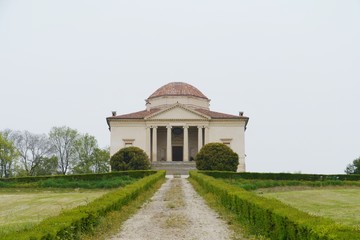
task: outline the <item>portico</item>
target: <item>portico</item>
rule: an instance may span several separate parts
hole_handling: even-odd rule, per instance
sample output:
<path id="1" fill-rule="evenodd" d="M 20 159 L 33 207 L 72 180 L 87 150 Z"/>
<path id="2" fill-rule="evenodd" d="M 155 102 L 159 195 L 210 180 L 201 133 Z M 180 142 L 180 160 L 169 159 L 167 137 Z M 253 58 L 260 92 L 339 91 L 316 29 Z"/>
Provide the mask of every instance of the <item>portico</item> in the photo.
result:
<path id="1" fill-rule="evenodd" d="M 192 125 L 185 123 L 181 124 L 177 123 L 174 125 L 167 124 L 165 125 L 161 125 L 151 126 L 147 127 L 147 131 L 151 131 L 147 135 L 146 146 L 148 157 L 149 155 L 152 161 L 184 161 L 184 162 L 193 160 L 196 154 L 203 145 L 206 144 L 204 140 L 204 135 L 205 127 L 201 125 Z M 181 151 L 181 157 L 180 155 L 179 151 Z"/>

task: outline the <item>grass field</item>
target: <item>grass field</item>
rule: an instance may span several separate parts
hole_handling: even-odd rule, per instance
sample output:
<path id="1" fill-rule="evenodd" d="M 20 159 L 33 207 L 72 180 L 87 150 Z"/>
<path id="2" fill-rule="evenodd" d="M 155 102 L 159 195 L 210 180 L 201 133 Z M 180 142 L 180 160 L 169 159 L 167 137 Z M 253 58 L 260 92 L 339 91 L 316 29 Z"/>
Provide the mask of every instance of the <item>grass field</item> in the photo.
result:
<path id="1" fill-rule="evenodd" d="M 30 228 L 45 218 L 59 214 L 62 210 L 71 208 L 85 204 L 99 197 L 108 192 L 107 190 L 76 190 L 66 189 L 62 190 L 16 189 L 0 189 L 0 235 L 10 232 L 22 229 Z"/>
<path id="2" fill-rule="evenodd" d="M 275 198 L 289 205 L 311 214 L 332 219 L 341 224 L 355 227 L 360 230 L 360 188 L 327 188 L 323 189 L 315 188 L 311 190 L 297 190 L 291 191 L 269 192 L 265 192 L 261 195 L 271 198 Z"/>

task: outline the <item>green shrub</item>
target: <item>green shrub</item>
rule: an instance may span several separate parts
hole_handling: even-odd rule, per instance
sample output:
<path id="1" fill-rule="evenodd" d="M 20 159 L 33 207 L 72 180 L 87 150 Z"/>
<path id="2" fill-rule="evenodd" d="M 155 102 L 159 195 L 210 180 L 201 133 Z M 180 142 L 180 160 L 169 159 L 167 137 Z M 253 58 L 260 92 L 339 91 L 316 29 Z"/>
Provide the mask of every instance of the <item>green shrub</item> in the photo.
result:
<path id="1" fill-rule="evenodd" d="M 209 170 L 228 171 L 232 171 L 236 172 L 239 162 L 239 158 L 237 153 L 236 153 L 230 148 L 224 144 L 220 143 L 209 143 L 202 147 L 195 157 L 196 165 L 197 169 L 202 170 Z"/>
<path id="2" fill-rule="evenodd" d="M 138 170 L 145 170 L 150 169 L 150 162 L 148 157 L 146 153 L 141 149 L 137 147 L 128 147 L 120 149 L 120 150 L 111 157 L 110 162 L 110 166 L 111 164 L 112 171 L 117 171 Z"/>

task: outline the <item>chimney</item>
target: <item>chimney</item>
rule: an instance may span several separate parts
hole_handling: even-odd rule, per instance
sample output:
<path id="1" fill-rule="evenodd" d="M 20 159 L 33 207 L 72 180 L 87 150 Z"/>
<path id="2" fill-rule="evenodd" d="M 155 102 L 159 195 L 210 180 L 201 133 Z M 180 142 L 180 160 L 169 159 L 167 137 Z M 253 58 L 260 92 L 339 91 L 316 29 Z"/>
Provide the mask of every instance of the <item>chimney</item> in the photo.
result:
<path id="1" fill-rule="evenodd" d="M 150 111 L 151 107 L 151 104 L 148 99 L 145 99 L 146 104 L 145 107 L 146 105 L 146 110 L 149 111 Z"/>
<path id="2" fill-rule="evenodd" d="M 243 116 L 244 112 L 240 111 L 239 114 L 240 117 Z"/>
<path id="3" fill-rule="evenodd" d="M 112 116 L 116 116 L 116 111 L 112 111 Z"/>

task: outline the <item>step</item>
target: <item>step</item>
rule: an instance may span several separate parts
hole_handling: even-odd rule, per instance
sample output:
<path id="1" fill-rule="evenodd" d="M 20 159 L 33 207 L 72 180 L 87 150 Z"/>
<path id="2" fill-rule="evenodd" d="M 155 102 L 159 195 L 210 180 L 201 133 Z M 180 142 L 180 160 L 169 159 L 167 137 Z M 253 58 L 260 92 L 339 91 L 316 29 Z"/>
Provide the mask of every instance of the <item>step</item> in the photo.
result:
<path id="1" fill-rule="evenodd" d="M 190 170 L 196 170 L 196 166 L 195 162 L 153 162 L 152 165 L 152 169 L 157 170 L 165 170 L 167 175 L 188 175 Z"/>

